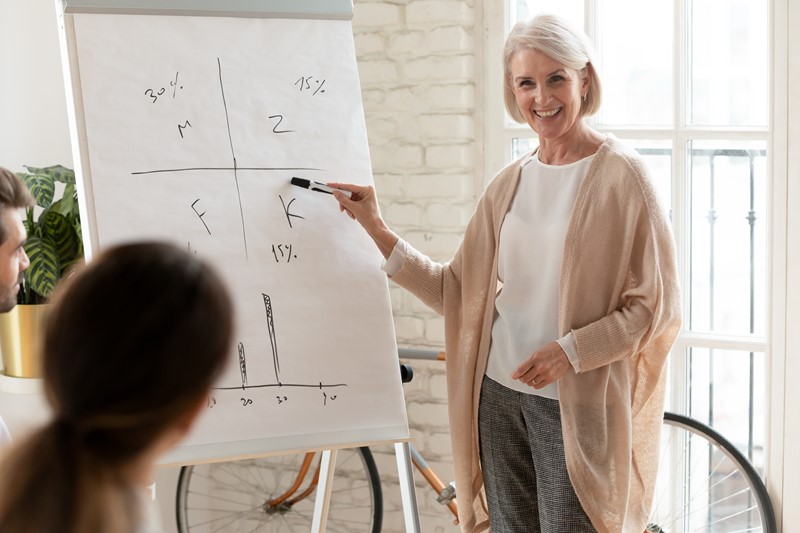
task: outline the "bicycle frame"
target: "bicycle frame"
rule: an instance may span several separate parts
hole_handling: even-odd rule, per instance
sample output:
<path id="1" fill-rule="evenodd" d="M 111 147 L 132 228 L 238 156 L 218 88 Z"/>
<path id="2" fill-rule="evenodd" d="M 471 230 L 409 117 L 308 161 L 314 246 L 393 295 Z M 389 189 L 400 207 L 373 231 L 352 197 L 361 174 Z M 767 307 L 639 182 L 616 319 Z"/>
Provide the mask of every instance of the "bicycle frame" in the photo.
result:
<path id="1" fill-rule="evenodd" d="M 459 523 L 455 490 L 452 483 L 446 486 L 436 474 L 417 450 L 410 444 L 410 449 L 412 457 L 412 462 L 429 484 L 438 494 L 437 500 L 440 504 L 447 505 L 454 517 L 454 525 L 458 525 Z"/>
<path id="2" fill-rule="evenodd" d="M 314 493 L 318 485 L 321 463 L 318 462 L 314 474 L 307 487 L 295 496 L 302 485 L 311 468 L 317 452 L 306 452 L 303 462 L 291 487 L 278 497 L 265 501 L 264 506 L 265 511 L 286 509 Z M 455 491 L 453 485 L 445 485 L 413 445 L 409 445 L 413 464 L 437 494 L 437 501 L 441 504 L 446 505 L 454 517 L 454 526 L 459 524 Z"/>
<path id="3" fill-rule="evenodd" d="M 285 492 L 276 498 L 266 501 L 263 508 L 268 511 L 271 509 L 277 509 L 283 506 L 289 508 L 299 501 L 307 497 L 314 492 L 318 484 L 320 471 L 321 462 L 317 464 L 315 473 L 307 488 L 294 498 L 292 497 L 302 484 L 310 468 L 312 462 L 316 454 L 315 452 L 306 452 L 302 465 L 292 486 Z"/>

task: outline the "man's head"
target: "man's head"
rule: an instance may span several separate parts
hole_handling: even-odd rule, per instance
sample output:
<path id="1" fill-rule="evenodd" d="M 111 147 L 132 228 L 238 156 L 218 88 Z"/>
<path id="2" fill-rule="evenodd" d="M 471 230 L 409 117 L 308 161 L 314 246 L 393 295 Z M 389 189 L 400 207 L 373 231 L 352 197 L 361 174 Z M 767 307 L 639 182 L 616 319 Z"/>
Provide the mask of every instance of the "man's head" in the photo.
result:
<path id="1" fill-rule="evenodd" d="M 9 311 L 15 306 L 23 271 L 29 266 L 30 262 L 23 248 L 27 236 L 22 220 L 21 209 L 33 205 L 34 200 L 24 183 L 13 173 L 4 168 L 0 167 L 0 312 L 4 313 Z"/>

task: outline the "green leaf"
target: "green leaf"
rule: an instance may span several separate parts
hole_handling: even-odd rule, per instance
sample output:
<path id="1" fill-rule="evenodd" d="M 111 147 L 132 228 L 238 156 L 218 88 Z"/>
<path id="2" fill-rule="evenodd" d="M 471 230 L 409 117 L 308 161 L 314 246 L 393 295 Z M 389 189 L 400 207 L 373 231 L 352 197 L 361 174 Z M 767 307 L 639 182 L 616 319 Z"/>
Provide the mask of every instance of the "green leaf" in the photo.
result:
<path id="1" fill-rule="evenodd" d="M 69 218 L 64 216 L 55 210 L 50 209 L 47 213 L 44 222 L 44 234 L 47 235 L 55 247 L 61 266 L 74 261 L 82 251 L 79 235 L 77 235 L 73 224 L 71 224 Z"/>
<path id="2" fill-rule="evenodd" d="M 31 237 L 27 240 L 24 246 L 25 251 L 30 260 L 30 266 L 24 273 L 25 281 L 33 291 L 46 298 L 50 297 L 60 277 L 61 267 L 58 253 L 55 244 L 48 238 Z"/>
<path id="3" fill-rule="evenodd" d="M 17 173 L 18 177 L 22 180 L 31 192 L 38 206 L 43 208 L 47 208 L 52 204 L 55 193 L 55 183 L 52 177 L 44 174 L 37 174 Z"/>
<path id="4" fill-rule="evenodd" d="M 62 183 L 71 184 L 75 184 L 75 175 L 73 170 L 59 165 L 56 165 L 48 167 L 37 167 L 25 166 L 28 171 L 39 176 L 45 176 L 53 181 L 57 181 Z"/>
<path id="5" fill-rule="evenodd" d="M 63 215 L 66 216 L 72 216 L 79 217 L 79 213 L 77 193 L 75 185 L 70 183 L 65 186 L 61 199 L 53 204 L 53 208 Z"/>

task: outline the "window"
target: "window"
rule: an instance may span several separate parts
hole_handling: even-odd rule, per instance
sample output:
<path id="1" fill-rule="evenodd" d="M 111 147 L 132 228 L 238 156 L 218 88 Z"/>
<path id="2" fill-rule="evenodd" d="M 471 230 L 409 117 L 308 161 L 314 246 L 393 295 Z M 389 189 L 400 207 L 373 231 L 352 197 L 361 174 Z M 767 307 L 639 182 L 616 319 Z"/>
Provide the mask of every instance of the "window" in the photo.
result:
<path id="1" fill-rule="evenodd" d="M 684 315 L 684 326 L 671 355 L 668 408 L 711 424 L 738 446 L 763 474 L 766 439 L 765 369 L 768 350 L 768 284 L 769 214 L 770 65 L 769 2 L 765 0 L 684 0 L 649 2 L 629 0 L 506 0 L 504 13 L 485 2 L 485 15 L 488 24 L 486 98 L 486 179 L 506 163 L 536 146 L 538 139 L 528 126 L 515 124 L 506 116 L 502 104 L 502 72 L 501 57 L 504 38 L 513 23 L 544 11 L 559 14 L 585 30 L 596 46 L 598 67 L 605 93 L 600 113 L 588 120 L 595 129 L 616 135 L 638 150 L 650 167 L 660 197 L 671 218 L 678 248 Z"/>

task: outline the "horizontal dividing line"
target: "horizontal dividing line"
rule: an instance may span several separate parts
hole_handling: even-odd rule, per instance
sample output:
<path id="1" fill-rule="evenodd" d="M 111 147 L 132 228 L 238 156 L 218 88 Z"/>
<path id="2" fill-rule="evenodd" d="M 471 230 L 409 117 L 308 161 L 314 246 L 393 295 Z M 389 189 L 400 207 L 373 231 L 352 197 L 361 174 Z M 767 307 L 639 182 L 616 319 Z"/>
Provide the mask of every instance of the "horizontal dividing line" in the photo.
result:
<path id="1" fill-rule="evenodd" d="M 322 171 L 325 169 L 298 167 L 214 167 L 192 167 L 188 168 L 160 169 L 145 171 L 141 171 L 131 172 L 132 175 L 139 175 L 161 173 L 200 171 L 284 171 Z"/>
<path id="2" fill-rule="evenodd" d="M 215 387 L 214 390 L 244 390 L 254 388 L 271 388 L 275 387 L 280 388 L 286 387 L 301 388 L 316 388 L 320 389 L 324 388 L 347 387 L 347 384 L 306 384 L 284 383 L 279 384 L 272 384 L 225 387 Z"/>

